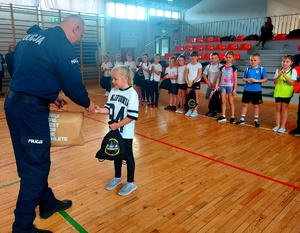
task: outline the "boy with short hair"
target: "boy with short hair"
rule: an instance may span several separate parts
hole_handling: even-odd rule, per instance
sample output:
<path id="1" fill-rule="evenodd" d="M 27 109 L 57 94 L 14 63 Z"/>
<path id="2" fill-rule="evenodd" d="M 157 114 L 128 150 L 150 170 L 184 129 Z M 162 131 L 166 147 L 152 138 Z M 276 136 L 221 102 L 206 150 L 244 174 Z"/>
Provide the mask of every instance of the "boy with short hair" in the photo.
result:
<path id="1" fill-rule="evenodd" d="M 251 66 L 245 69 L 243 77 L 243 81 L 247 84 L 245 84 L 242 99 L 243 104 L 241 117 L 239 121 L 236 122 L 236 125 L 241 125 L 245 124 L 245 118 L 247 111 L 249 103 L 252 102 L 254 110 L 254 126 L 256 127 L 260 127 L 260 125 L 258 121 L 259 117 L 259 104 L 263 103 L 262 96 L 261 83 L 267 82 L 268 80 L 266 70 L 264 67 L 259 66 L 261 60 L 260 59 L 260 55 L 259 53 L 255 53 L 250 56 L 250 64 Z"/>
<path id="2" fill-rule="evenodd" d="M 166 69 L 164 78 L 166 79 L 170 79 L 171 83 L 172 84 L 170 89 L 168 90 L 169 96 L 169 104 L 166 108 L 165 106 L 165 110 L 169 110 L 176 111 L 176 107 L 177 101 L 178 90 L 176 82 L 177 81 L 178 73 L 177 67 L 175 67 L 175 62 L 176 58 L 172 56 L 172 57 L 169 58 L 169 65 Z"/>
<path id="3" fill-rule="evenodd" d="M 212 91 L 214 91 L 215 84 L 219 74 L 220 68 L 223 65 L 219 63 L 219 59 L 218 54 L 217 52 L 214 52 L 210 54 L 210 64 L 206 66 L 203 73 L 203 77 L 207 84 L 208 85 L 205 98 L 208 99 L 209 99 L 210 96 Z M 209 104 L 209 110 L 206 114 L 206 116 L 215 117 L 217 117 L 218 112 L 217 109 L 221 109 L 220 103 L 219 106 L 214 106 L 214 109 L 211 108 Z"/>
<path id="4" fill-rule="evenodd" d="M 151 107 L 156 107 L 158 106 L 159 90 L 159 84 L 161 76 L 162 68 L 161 64 L 159 63 L 161 58 L 160 54 L 155 54 L 154 57 L 154 62 L 155 63 L 151 64 L 150 69 L 149 69 L 151 73 L 150 80 L 150 93 L 151 103 Z"/>

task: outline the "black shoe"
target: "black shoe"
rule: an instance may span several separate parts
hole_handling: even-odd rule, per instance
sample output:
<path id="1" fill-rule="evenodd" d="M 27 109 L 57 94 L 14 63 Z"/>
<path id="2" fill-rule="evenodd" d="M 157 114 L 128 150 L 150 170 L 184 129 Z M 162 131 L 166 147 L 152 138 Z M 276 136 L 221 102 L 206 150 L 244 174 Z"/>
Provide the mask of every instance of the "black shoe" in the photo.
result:
<path id="1" fill-rule="evenodd" d="M 170 105 L 167 106 L 163 109 L 167 110 L 171 110 L 172 108 L 172 106 Z"/>
<path id="2" fill-rule="evenodd" d="M 33 232 L 31 233 L 52 233 L 52 231 L 39 229 L 38 228 L 34 228 Z"/>
<path id="3" fill-rule="evenodd" d="M 254 121 L 254 125 L 256 128 L 260 127 L 260 125 L 258 121 Z"/>
<path id="4" fill-rule="evenodd" d="M 44 213 L 41 213 L 40 211 L 40 217 L 44 219 L 48 218 L 54 214 L 56 212 L 62 211 L 67 209 L 71 207 L 72 205 L 72 201 L 70 200 L 65 200 L 61 201 L 58 201 L 57 207 L 52 210 Z"/>
<path id="5" fill-rule="evenodd" d="M 171 110 L 174 111 L 176 111 L 176 106 L 171 106 Z"/>
<path id="6" fill-rule="evenodd" d="M 204 115 L 209 116 L 212 114 L 212 111 L 209 111 Z"/>
<path id="7" fill-rule="evenodd" d="M 300 136 L 300 129 L 298 128 L 296 128 L 290 132 L 290 134 L 296 136 Z"/>
<path id="8" fill-rule="evenodd" d="M 231 124 L 235 124 L 236 119 L 234 118 L 236 117 L 232 117 L 231 116 L 230 121 Z"/>

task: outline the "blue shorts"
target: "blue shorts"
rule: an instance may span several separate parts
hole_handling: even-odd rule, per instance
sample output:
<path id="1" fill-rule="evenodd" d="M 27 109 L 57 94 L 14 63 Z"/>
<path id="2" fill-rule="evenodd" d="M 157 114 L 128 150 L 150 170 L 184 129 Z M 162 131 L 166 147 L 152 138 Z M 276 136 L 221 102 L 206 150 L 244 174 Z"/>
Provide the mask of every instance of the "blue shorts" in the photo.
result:
<path id="1" fill-rule="evenodd" d="M 228 94 L 232 94 L 233 90 L 233 86 L 219 86 L 219 91 L 221 94 L 224 93 Z"/>

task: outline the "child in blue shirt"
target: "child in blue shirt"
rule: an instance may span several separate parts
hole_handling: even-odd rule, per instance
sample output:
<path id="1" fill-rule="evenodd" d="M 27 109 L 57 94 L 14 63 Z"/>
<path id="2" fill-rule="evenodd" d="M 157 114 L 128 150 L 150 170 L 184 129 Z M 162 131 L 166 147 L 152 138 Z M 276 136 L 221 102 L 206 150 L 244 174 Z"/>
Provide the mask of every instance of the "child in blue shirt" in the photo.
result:
<path id="1" fill-rule="evenodd" d="M 251 66 L 245 69 L 243 77 L 243 82 L 245 82 L 244 90 L 243 94 L 242 99 L 243 104 L 241 117 L 239 121 L 236 122 L 236 125 L 241 125 L 245 124 L 245 118 L 247 111 L 249 103 L 251 102 L 253 106 L 254 110 L 254 126 L 256 127 L 260 127 L 260 125 L 258 121 L 259 117 L 259 104 L 263 103 L 262 98 L 262 94 L 261 83 L 267 82 L 268 80 L 266 70 L 265 68 L 259 66 L 261 60 L 260 59 L 260 55 L 259 53 L 255 53 L 250 56 L 250 64 Z"/>

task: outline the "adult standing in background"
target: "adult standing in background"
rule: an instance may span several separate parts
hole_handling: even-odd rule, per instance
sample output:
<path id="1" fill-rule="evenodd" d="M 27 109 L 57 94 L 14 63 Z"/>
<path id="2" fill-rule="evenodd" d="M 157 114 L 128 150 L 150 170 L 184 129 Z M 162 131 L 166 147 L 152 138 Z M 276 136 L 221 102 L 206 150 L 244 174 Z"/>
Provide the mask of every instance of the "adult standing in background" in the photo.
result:
<path id="1" fill-rule="evenodd" d="M 272 21 L 270 17 L 266 17 L 264 25 L 261 28 L 261 33 L 259 41 L 260 42 L 256 44 L 256 46 L 260 46 L 259 45 L 262 41 L 262 46 L 261 48 L 263 51 L 264 47 L 264 46 L 267 40 L 271 40 L 273 37 L 273 28 Z"/>
<path id="2" fill-rule="evenodd" d="M 53 103 L 60 108 L 67 104 L 65 97 L 58 95 L 61 90 L 73 101 L 77 104 L 84 107 L 88 113 L 94 113 L 95 109 L 93 102 L 89 99 L 88 94 L 83 84 L 78 61 L 75 56 L 73 44 L 80 40 L 84 31 L 84 21 L 77 15 L 70 15 L 62 21 L 60 25 L 53 28 L 31 32 L 22 39 L 16 46 L 14 72 L 4 106 L 15 155 L 18 174 L 20 178 L 20 189 L 15 211 L 15 220 L 12 227 L 12 233 L 26 233 L 39 232 L 50 233 L 52 232 L 38 229 L 32 224 L 36 216 L 35 209 L 39 206 L 40 218 L 47 218 L 56 212 L 68 209 L 72 206 L 72 201 L 68 200 L 60 201 L 56 199 L 51 188 L 48 185 L 48 177 L 50 169 L 50 132 L 48 120 L 49 112 L 49 104 Z"/>
<path id="3" fill-rule="evenodd" d="M 13 75 L 14 63 L 14 52 L 15 46 L 14 44 L 10 44 L 8 48 L 8 52 L 5 57 L 5 58 L 7 65 L 8 72 L 12 78 Z"/>
<path id="4" fill-rule="evenodd" d="M 3 64 L 5 63 L 5 60 L 2 54 L 0 52 L 0 95 L 4 95 L 4 93 L 2 91 L 2 86 L 4 75 L 4 68 Z"/>

